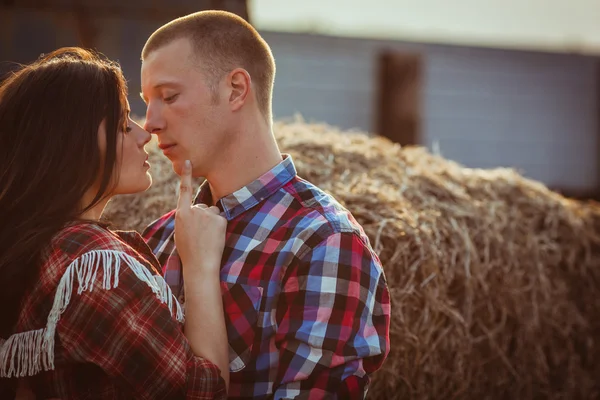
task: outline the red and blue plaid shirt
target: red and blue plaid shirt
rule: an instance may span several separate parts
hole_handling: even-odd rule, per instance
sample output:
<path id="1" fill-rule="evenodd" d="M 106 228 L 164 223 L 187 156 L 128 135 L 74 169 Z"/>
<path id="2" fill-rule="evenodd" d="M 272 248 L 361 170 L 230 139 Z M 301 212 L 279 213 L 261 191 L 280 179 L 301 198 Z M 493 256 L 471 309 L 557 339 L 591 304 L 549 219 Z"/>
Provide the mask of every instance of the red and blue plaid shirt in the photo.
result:
<path id="1" fill-rule="evenodd" d="M 221 279 L 230 348 L 230 399 L 299 398 L 307 399 L 334 398 L 355 399 L 364 398 L 372 373 L 379 369 L 389 353 L 390 296 L 381 264 L 362 228 L 350 213 L 332 197 L 310 183 L 298 177 L 291 156 L 284 154 L 282 162 L 255 181 L 216 202 L 228 222 L 226 244 L 222 260 Z M 161 263 L 166 281 L 178 296 L 182 295 L 181 263 L 174 245 L 174 210 L 150 224 L 143 236 Z M 200 187 L 195 203 L 213 204 L 209 186 L 206 182 Z"/>

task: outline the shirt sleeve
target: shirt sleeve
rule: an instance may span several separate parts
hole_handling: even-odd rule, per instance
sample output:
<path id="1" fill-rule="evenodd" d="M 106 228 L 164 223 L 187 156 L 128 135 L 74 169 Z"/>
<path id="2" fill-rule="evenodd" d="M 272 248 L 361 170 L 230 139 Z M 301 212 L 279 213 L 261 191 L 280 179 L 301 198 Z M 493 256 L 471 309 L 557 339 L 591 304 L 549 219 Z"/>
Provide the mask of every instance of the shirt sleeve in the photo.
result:
<path id="1" fill-rule="evenodd" d="M 56 335 L 69 359 L 75 362 L 92 363 L 102 369 L 123 392 L 140 399 L 226 399 L 225 385 L 217 366 L 209 361 L 194 355 L 163 293 L 158 293 L 142 278 L 147 275 L 139 271 L 135 272 L 122 263 L 118 275 L 118 285 L 106 289 L 104 284 L 114 278 L 106 274 L 114 265 L 105 265 L 97 270 L 90 287 L 82 291 L 74 287 L 69 303 L 61 317 L 56 329 Z"/>
<path id="2" fill-rule="evenodd" d="M 274 387 L 275 399 L 290 398 L 304 399 L 321 398 L 364 399 L 370 380 L 369 375 L 380 368 L 389 351 L 390 299 L 385 277 L 379 259 L 361 237 L 351 231 L 333 234 L 302 256 L 287 274 L 277 310 L 278 330 L 276 334 L 276 342 L 279 352 L 279 366 Z"/>

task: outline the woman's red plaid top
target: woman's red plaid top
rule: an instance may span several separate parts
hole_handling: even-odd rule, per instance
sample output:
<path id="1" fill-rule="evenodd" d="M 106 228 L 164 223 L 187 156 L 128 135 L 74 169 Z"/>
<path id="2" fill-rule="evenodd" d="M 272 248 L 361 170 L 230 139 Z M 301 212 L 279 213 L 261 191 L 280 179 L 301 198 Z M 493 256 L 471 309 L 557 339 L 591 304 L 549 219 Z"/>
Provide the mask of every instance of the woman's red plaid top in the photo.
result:
<path id="1" fill-rule="evenodd" d="M 194 355 L 182 331 L 183 315 L 181 307 L 160 275 L 159 264 L 139 234 L 132 232 L 113 232 L 95 223 L 80 223 L 64 229 L 53 239 L 36 283 L 25 299 L 14 334 L 8 338 L 0 338 L 0 378 L 26 377 L 28 387 L 40 398 L 87 399 L 226 399 L 224 382 L 217 366 L 207 360 Z"/>

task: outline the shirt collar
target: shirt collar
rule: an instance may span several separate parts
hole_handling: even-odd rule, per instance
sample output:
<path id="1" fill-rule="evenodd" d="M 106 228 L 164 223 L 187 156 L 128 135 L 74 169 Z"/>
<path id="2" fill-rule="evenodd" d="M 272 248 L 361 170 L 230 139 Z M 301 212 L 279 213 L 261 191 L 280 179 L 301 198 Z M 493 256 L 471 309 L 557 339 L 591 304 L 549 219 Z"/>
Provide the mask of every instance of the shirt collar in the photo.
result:
<path id="1" fill-rule="evenodd" d="M 295 177 L 297 173 L 292 157 L 288 154 L 282 154 L 282 161 L 270 170 L 254 181 L 230 194 L 218 200 L 215 204 L 222 212 L 227 219 L 231 220 L 246 211 L 250 209 L 265 199 L 269 197 Z M 208 182 L 206 180 L 200 187 L 196 196 L 194 203 L 212 204 L 212 196 Z"/>

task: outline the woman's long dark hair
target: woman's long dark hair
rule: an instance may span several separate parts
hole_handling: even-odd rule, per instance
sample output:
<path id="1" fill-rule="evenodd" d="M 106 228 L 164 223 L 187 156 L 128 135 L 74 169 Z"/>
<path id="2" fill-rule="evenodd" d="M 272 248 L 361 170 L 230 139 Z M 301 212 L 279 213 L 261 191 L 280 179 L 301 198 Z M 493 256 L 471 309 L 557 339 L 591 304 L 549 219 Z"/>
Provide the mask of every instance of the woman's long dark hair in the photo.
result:
<path id="1" fill-rule="evenodd" d="M 79 48 L 62 48 L 42 57 L 35 62 L 12 73 L 0 85 L 0 338 L 8 338 L 16 324 L 22 299 L 37 277 L 48 244 L 57 232 L 107 196 L 114 182 L 118 133 L 122 131 L 125 115 L 126 82 L 118 65 L 93 52 Z M 98 142 L 98 129 L 104 119 L 106 126 L 106 152 L 101 155 Z M 90 205 L 82 209 L 83 194 L 99 183 L 98 192 Z"/>

